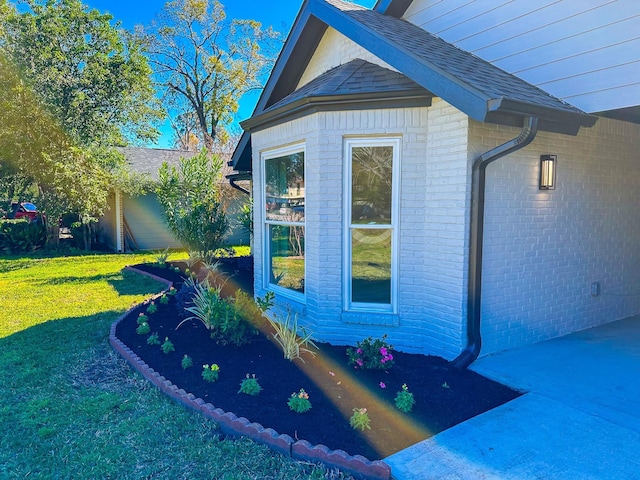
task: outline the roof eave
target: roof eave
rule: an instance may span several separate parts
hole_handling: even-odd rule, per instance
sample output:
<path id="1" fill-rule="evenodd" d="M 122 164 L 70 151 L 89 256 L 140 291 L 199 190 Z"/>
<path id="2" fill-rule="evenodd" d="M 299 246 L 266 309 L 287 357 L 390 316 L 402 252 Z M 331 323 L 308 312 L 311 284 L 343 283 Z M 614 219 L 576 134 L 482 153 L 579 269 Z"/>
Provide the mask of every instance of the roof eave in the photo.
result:
<path id="1" fill-rule="evenodd" d="M 488 113 L 485 121 L 493 123 L 503 123 L 503 124 L 520 126 L 524 117 L 531 116 L 537 117 L 540 123 L 538 128 L 541 130 L 570 135 L 576 135 L 582 127 L 592 127 L 596 122 L 598 117 L 578 111 L 564 111 L 535 104 L 531 104 L 516 100 L 504 98 L 491 100 L 487 106 Z"/>
<path id="2" fill-rule="evenodd" d="M 392 108 L 422 107 L 431 105 L 432 96 L 421 89 L 395 92 L 391 95 L 387 92 L 382 92 L 351 94 L 328 95 L 305 97 L 278 108 L 253 117 L 241 123 L 241 127 L 249 132 L 255 132 L 280 123 L 321 111 L 380 109 Z"/>

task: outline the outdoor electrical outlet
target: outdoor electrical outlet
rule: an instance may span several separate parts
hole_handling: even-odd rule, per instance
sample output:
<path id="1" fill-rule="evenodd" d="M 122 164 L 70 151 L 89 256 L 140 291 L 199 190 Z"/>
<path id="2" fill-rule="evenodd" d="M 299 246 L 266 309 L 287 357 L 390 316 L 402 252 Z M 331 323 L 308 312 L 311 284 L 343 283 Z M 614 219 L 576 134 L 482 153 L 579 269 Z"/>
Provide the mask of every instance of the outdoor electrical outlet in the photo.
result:
<path id="1" fill-rule="evenodd" d="M 595 296 L 599 296 L 600 292 L 600 283 L 598 282 L 593 282 L 591 285 L 591 295 L 595 297 Z"/>

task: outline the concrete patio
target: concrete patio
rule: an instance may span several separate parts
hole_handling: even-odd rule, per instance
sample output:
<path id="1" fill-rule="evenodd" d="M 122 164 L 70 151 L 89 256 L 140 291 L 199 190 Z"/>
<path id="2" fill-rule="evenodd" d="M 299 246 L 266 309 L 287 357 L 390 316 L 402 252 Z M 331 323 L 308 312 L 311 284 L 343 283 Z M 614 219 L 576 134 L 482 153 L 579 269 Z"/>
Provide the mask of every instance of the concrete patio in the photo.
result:
<path id="1" fill-rule="evenodd" d="M 470 367 L 481 374 L 526 393 L 517 399 L 467 421 L 385 459 L 397 480 L 443 479 L 572 479 L 640 479 L 640 315 L 555 339 L 481 358 Z"/>

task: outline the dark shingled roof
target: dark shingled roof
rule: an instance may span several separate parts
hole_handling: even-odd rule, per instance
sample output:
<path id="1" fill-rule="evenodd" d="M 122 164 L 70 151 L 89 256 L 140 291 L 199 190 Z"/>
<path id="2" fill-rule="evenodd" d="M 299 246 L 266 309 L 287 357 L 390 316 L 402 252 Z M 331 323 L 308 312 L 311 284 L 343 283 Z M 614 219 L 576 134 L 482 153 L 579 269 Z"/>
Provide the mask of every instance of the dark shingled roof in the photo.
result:
<path id="1" fill-rule="evenodd" d="M 583 114 L 581 110 L 574 107 L 519 78 L 506 72 L 484 60 L 451 44 L 407 21 L 390 16 L 386 16 L 360 6 L 339 0 L 325 0 L 330 4 L 360 23 L 366 28 L 374 31 L 396 45 L 398 49 L 418 57 L 439 70 L 444 74 L 464 83 L 484 94 L 490 99 L 504 98 L 572 113 Z M 412 72 L 406 72 L 409 76 Z"/>
<path id="2" fill-rule="evenodd" d="M 361 59 L 355 59 L 345 64 L 331 69 L 308 83 L 265 110 L 265 113 L 302 99 L 312 97 L 384 93 L 391 95 L 395 94 L 418 93 L 425 95 L 431 95 L 427 91 L 404 75 L 399 73 L 371 63 Z"/>
<path id="3" fill-rule="evenodd" d="M 176 150 L 136 147 L 118 147 L 117 150 L 124 154 L 127 162 L 131 167 L 132 171 L 141 174 L 147 174 L 153 181 L 158 181 L 158 172 L 163 163 L 166 162 L 173 167 L 179 165 L 181 158 L 194 156 L 196 152 Z"/>
<path id="4" fill-rule="evenodd" d="M 591 116 L 536 87 L 404 20 L 398 18 L 409 4 L 409 0 L 381 0 L 374 11 L 340 0 L 305 0 L 305 1 L 256 107 L 253 117 L 241 124 L 246 129 L 251 129 L 271 113 L 270 123 L 289 120 L 283 112 L 283 102 L 297 102 L 299 107 L 303 102 L 302 89 L 293 92 L 328 26 L 333 28 L 398 71 L 434 96 L 438 96 L 475 120 L 521 127 L 526 117 L 537 117 L 539 130 L 575 135 L 581 127 L 593 125 L 598 117 Z M 239 170 L 248 172 L 251 168 L 251 145 L 249 132 L 245 131 L 232 158 L 232 165 Z M 310 90 L 321 85 L 306 85 Z M 356 88 L 347 84 L 343 88 Z M 365 81 L 363 74 L 358 81 Z M 309 90 L 308 95 L 317 94 Z"/>

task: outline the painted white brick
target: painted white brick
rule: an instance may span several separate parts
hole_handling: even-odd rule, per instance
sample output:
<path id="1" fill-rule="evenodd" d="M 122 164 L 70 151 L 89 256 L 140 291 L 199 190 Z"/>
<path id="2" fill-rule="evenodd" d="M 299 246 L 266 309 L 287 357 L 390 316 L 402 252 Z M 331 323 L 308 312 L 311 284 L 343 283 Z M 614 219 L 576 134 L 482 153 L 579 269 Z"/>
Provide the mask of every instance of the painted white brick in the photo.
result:
<path id="1" fill-rule="evenodd" d="M 318 113 L 255 133 L 252 137 L 254 160 L 254 185 L 256 201 L 260 198 L 260 153 L 266 150 L 305 140 L 306 152 L 306 283 L 306 303 L 301 320 L 311 327 L 319 340 L 340 344 L 352 344 L 369 335 L 380 336 L 387 332 L 392 343 L 401 350 L 441 355 L 451 359 L 462 347 L 464 326 L 461 322 L 465 291 L 466 219 L 465 211 L 468 194 L 466 180 L 459 175 L 468 170 L 466 153 L 467 119 L 447 104 L 438 100 L 436 108 L 419 108 Z M 342 321 L 342 298 L 343 146 L 345 137 L 384 136 L 401 136 L 401 207 L 399 252 L 400 292 L 397 326 L 369 325 Z M 256 272 L 261 272 L 263 240 L 261 231 L 256 236 Z M 446 179 L 442 185 L 427 186 L 426 181 L 436 171 Z M 429 144 L 433 136 L 431 125 L 439 127 L 434 133 L 445 140 L 439 147 Z M 255 285 L 258 296 L 263 293 L 261 275 L 257 275 Z M 444 157 L 438 157 L 437 151 L 445 153 Z M 313 131 L 320 127 L 320 134 Z M 256 209 L 258 217 L 262 209 Z"/>
<path id="2" fill-rule="evenodd" d="M 640 164 L 637 160 L 640 138 L 640 126 L 601 118 L 594 128 L 582 130 L 577 138 L 541 132 L 528 147 L 497 161 L 487 169 L 487 177 L 482 312 L 483 354 L 550 338 L 640 313 L 640 290 L 637 286 L 640 271 Z M 519 130 L 471 122 L 471 150 L 479 153 L 516 136 Z M 537 186 L 539 155 L 550 153 L 558 155 L 557 188 L 553 191 L 540 191 Z M 595 281 L 601 282 L 601 296 L 590 296 L 590 284 Z"/>
<path id="3" fill-rule="evenodd" d="M 465 344 L 471 164 L 478 155 L 516 136 L 519 129 L 476 123 L 443 101 L 435 98 L 430 108 L 315 113 L 253 134 L 254 192 L 257 206 L 261 200 L 259 158 L 262 151 L 298 142 L 306 145 L 306 241 L 307 287 L 306 304 L 296 306 L 301 320 L 312 328 L 319 340 L 351 345 L 366 336 L 388 334 L 393 345 L 402 350 L 455 357 Z M 636 154 L 640 149 L 640 126 L 601 118 L 595 128 L 583 130 L 575 137 L 540 132 L 532 145 L 490 164 L 487 174 L 482 313 L 483 354 L 529 343 L 640 313 L 640 163 Z M 343 141 L 345 137 L 401 135 L 400 285 L 398 326 L 367 325 L 342 322 Z M 537 190 L 539 155 L 550 153 L 558 155 L 557 188 L 554 192 Z M 259 228 L 255 231 L 256 293 L 264 294 L 261 275 L 263 236 Z M 594 280 L 601 283 L 601 296 L 591 297 L 589 287 Z M 262 219 L 262 209 L 256 208 L 256 226 Z M 328 59 L 323 66 L 315 66 L 314 75 L 331 63 Z"/>

